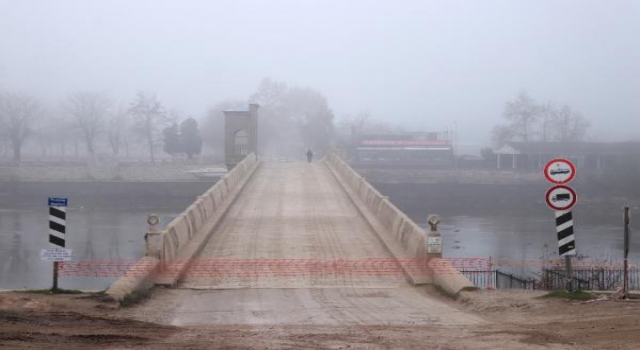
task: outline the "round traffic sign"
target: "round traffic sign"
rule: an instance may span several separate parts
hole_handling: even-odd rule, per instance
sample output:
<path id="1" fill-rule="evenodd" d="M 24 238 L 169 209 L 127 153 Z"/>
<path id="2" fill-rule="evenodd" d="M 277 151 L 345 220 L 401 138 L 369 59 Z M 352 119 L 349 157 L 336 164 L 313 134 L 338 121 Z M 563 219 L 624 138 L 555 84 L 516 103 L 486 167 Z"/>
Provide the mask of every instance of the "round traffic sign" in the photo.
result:
<path id="1" fill-rule="evenodd" d="M 577 194 L 571 187 L 563 185 L 558 185 L 550 188 L 546 193 L 545 199 L 548 206 L 552 209 L 558 211 L 566 211 L 572 209 L 576 205 L 577 201 Z"/>
<path id="2" fill-rule="evenodd" d="M 576 174 L 576 168 L 573 163 L 566 159 L 558 158 L 550 161 L 545 165 L 544 170 L 544 175 L 547 180 L 552 183 L 557 184 L 565 184 L 571 182 L 575 178 Z"/>

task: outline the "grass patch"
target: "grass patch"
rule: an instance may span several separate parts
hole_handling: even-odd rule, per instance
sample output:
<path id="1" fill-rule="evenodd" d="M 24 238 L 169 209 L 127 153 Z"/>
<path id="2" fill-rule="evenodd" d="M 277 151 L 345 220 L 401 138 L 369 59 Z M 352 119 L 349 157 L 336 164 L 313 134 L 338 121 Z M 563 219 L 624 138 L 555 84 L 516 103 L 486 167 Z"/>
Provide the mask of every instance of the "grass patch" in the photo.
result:
<path id="1" fill-rule="evenodd" d="M 572 300 L 581 300 L 579 301 L 590 300 L 597 297 L 593 294 L 582 291 L 568 292 L 564 290 L 554 290 L 538 298 L 558 298 Z"/>
<path id="2" fill-rule="evenodd" d="M 57 288 L 59 289 L 45 289 L 31 290 L 27 290 L 24 292 L 35 294 L 42 294 L 46 295 L 59 294 L 85 294 L 87 293 L 80 290 L 68 289 L 61 289 Z"/>
<path id="3" fill-rule="evenodd" d="M 142 291 L 134 291 L 128 294 L 119 302 L 121 307 L 130 307 L 140 303 L 145 300 L 149 299 L 152 293 L 151 290 L 144 290 Z"/>

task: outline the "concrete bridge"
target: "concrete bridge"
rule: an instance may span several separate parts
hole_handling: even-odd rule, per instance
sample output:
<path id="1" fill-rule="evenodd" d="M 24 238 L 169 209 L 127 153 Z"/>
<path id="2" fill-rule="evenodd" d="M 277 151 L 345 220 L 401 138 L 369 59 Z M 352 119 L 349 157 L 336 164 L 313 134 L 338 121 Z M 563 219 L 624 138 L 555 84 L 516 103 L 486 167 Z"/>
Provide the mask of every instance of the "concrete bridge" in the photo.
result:
<path id="1" fill-rule="evenodd" d="M 146 254 L 130 272 L 111 286 L 107 293 L 120 300 L 131 294 L 159 285 L 172 287 L 158 292 L 141 307 L 174 324 L 228 324 L 315 323 L 329 324 L 362 323 L 460 324 L 480 321 L 430 297 L 421 285 L 432 284 L 452 295 L 474 287 L 463 275 L 436 255 L 427 254 L 427 233 L 399 210 L 337 156 L 332 155 L 316 163 L 263 163 L 253 155 L 249 155 L 163 230 L 156 230 L 151 221 Z"/>

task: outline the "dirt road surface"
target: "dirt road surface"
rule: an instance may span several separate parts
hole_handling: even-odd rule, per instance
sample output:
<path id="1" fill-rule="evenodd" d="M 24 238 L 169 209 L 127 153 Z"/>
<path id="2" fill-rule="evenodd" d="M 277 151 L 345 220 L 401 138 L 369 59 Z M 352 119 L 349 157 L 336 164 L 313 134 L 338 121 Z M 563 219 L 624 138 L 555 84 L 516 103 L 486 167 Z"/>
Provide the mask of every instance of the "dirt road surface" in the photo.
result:
<path id="1" fill-rule="evenodd" d="M 373 325 L 355 324 L 338 326 L 294 324 L 260 325 L 233 324 L 206 326 L 174 326 L 137 320 L 146 303 L 130 308 L 121 308 L 95 295 L 43 295 L 13 292 L 0 293 L 0 349 L 159 349 L 435 349 L 458 350 L 508 349 L 521 350 L 555 349 L 630 350 L 640 348 L 640 303 L 631 301 L 597 301 L 588 303 L 551 299 L 535 299 L 541 293 L 532 293 L 494 291 L 471 294 L 461 301 L 439 300 L 455 309 L 482 319 L 484 322 L 471 325 Z"/>

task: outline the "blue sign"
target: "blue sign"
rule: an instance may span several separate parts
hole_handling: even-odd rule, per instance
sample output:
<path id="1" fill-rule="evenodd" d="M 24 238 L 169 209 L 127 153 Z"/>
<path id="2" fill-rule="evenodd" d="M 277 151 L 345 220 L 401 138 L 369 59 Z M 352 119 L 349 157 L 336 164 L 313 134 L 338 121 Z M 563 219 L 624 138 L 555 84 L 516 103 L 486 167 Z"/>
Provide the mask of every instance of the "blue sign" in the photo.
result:
<path id="1" fill-rule="evenodd" d="M 48 200 L 48 204 L 49 206 L 62 207 L 67 207 L 68 203 L 68 198 L 63 198 L 49 197 Z"/>

